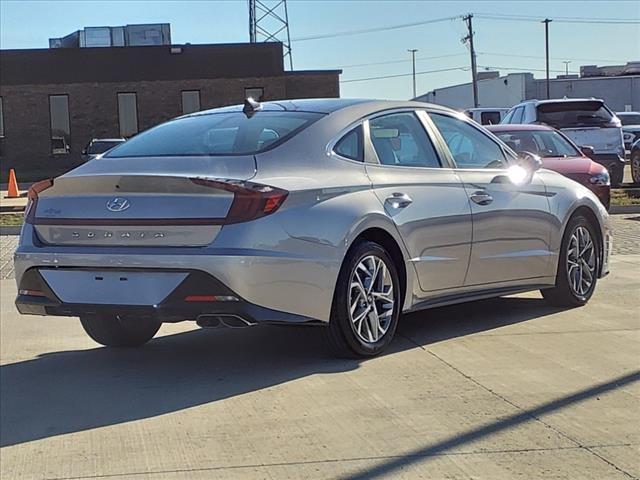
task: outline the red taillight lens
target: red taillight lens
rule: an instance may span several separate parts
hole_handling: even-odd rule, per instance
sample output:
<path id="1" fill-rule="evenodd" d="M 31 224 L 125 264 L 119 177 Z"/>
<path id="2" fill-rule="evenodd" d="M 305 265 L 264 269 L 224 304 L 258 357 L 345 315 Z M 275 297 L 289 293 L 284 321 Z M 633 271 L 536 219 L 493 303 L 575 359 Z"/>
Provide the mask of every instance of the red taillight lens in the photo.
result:
<path id="1" fill-rule="evenodd" d="M 285 190 L 265 185 L 249 182 L 212 180 L 195 178 L 191 180 L 193 183 L 234 193 L 234 199 L 225 219 L 224 224 L 230 224 L 243 222 L 257 219 L 273 213 L 281 206 L 287 197 L 289 192 Z"/>
<path id="2" fill-rule="evenodd" d="M 47 189 L 53 186 L 53 179 L 46 179 L 32 184 L 28 191 L 27 195 L 28 201 L 27 205 L 25 209 L 25 221 L 31 223 L 31 221 L 35 215 L 35 207 L 37 202 L 38 194 Z"/>

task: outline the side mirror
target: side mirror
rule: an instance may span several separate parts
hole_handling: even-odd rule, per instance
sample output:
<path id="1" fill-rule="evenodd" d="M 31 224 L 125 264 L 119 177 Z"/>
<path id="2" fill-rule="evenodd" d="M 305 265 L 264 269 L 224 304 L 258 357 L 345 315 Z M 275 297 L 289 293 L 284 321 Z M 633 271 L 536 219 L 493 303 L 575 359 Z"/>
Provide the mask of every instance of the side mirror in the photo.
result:
<path id="1" fill-rule="evenodd" d="M 581 146 L 580 149 L 583 154 L 588 157 L 592 159 L 595 157 L 595 152 L 592 146 Z"/>
<path id="2" fill-rule="evenodd" d="M 531 183 L 534 175 L 542 166 L 542 161 L 539 156 L 530 152 L 525 151 L 521 152 L 518 152 L 519 163 L 508 168 L 508 175 L 511 182 L 516 185 L 525 185 Z"/>

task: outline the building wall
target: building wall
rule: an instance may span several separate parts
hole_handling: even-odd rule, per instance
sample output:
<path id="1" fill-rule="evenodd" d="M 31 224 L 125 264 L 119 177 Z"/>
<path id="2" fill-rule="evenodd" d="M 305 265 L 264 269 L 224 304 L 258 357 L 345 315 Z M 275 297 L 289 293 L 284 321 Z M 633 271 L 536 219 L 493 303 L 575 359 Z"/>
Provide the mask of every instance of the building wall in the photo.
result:
<path id="1" fill-rule="evenodd" d="M 601 99 L 614 111 L 624 111 L 626 105 L 633 111 L 640 111 L 640 76 L 626 76 L 622 77 L 600 77 L 573 79 L 553 79 L 550 83 L 551 98 L 586 98 L 593 97 Z M 536 94 L 529 98 L 546 99 L 546 80 L 536 80 Z"/>
<path id="2" fill-rule="evenodd" d="M 603 99 L 608 106 L 615 111 L 624 111 L 627 106 L 634 111 L 640 111 L 640 76 L 625 76 L 621 77 L 602 77 L 571 79 L 550 79 L 550 93 L 552 98 L 586 98 L 593 97 Z M 532 74 L 526 73 L 517 73 L 494 79 L 478 81 L 478 85 L 480 106 L 493 107 L 510 107 L 524 100 L 546 98 L 546 79 L 534 79 Z M 460 110 L 473 107 L 472 83 L 467 83 L 448 87 L 440 88 L 421 96 L 417 100 L 443 105 Z"/>
<path id="3" fill-rule="evenodd" d="M 138 130 L 142 131 L 164 121 L 182 114 L 181 95 L 182 90 L 199 90 L 201 110 L 240 103 L 245 99 L 245 88 L 260 87 L 264 89 L 264 101 L 291 98 L 339 97 L 338 72 L 289 72 L 285 75 L 267 77 L 221 78 L 194 80 L 141 81 L 131 82 L 102 82 L 26 85 L 0 85 L 0 95 L 2 99 L 5 137 L 0 140 L 0 178 L 5 182 L 10 168 L 15 168 L 20 182 L 31 181 L 59 175 L 81 163 L 80 155 L 83 148 L 91 138 L 120 137 L 119 127 L 117 93 L 137 93 Z M 70 125 L 70 152 L 63 155 L 52 155 L 49 110 L 49 95 L 68 94 Z"/>
<path id="4" fill-rule="evenodd" d="M 528 88 L 533 80 L 533 75 L 517 73 L 497 78 L 482 80 L 478 82 L 479 107 L 510 107 L 524 99 Z M 421 96 L 416 100 L 443 105 L 460 110 L 473 107 L 473 91 L 471 83 L 437 89 Z"/>

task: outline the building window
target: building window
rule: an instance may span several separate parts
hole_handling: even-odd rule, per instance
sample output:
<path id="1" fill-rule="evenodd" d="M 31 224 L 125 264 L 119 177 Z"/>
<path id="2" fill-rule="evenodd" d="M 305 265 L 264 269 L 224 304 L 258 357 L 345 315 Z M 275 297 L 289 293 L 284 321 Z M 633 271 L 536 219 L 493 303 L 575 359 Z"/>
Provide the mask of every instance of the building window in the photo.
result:
<path id="1" fill-rule="evenodd" d="M 191 90 L 189 91 L 181 91 L 182 101 L 182 108 L 183 114 L 187 114 L 199 111 L 200 109 L 200 90 Z"/>
<path id="2" fill-rule="evenodd" d="M 120 134 L 123 138 L 128 138 L 138 133 L 137 97 L 136 93 L 117 93 L 118 103 L 118 111 Z"/>
<path id="3" fill-rule="evenodd" d="M 3 110 L 3 100 L 1 96 L 0 98 L 0 138 L 3 138 L 4 136 L 4 129 Z"/>
<path id="4" fill-rule="evenodd" d="M 69 153 L 70 135 L 70 126 L 68 100 L 68 95 L 49 95 L 50 117 L 51 145 L 51 153 L 57 155 L 63 155 Z"/>
<path id="5" fill-rule="evenodd" d="M 257 101 L 263 101 L 264 91 L 265 90 L 261 87 L 252 87 L 248 88 L 245 88 L 245 99 L 247 98 L 251 98 Z"/>

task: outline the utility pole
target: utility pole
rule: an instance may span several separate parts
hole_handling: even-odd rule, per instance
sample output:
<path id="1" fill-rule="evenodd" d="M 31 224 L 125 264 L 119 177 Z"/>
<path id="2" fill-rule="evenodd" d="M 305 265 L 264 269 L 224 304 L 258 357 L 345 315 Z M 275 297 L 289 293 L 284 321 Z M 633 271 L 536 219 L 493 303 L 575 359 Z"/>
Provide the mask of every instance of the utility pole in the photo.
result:
<path id="1" fill-rule="evenodd" d="M 568 76 L 569 74 L 569 63 L 570 65 L 571 61 L 563 61 L 562 63 L 566 64 L 565 65 L 565 75 Z"/>
<path id="2" fill-rule="evenodd" d="M 477 76 L 476 56 L 474 46 L 474 34 L 472 25 L 472 21 L 473 15 L 469 14 L 462 18 L 467 22 L 468 34 L 463 40 L 469 42 L 470 53 L 471 57 L 471 64 L 472 78 L 473 92 L 474 106 L 476 109 L 479 105 L 478 95 Z"/>
<path id="3" fill-rule="evenodd" d="M 413 88 L 413 99 L 415 99 L 417 95 L 416 92 L 416 76 L 415 57 L 415 53 L 419 50 L 415 49 L 407 49 L 409 50 L 406 50 L 412 54 L 412 68 Z"/>
<path id="4" fill-rule="evenodd" d="M 547 99 L 550 99 L 550 87 L 549 64 L 549 24 L 552 20 L 547 18 L 541 22 L 545 24 L 545 40 L 546 62 L 546 95 Z"/>
<path id="5" fill-rule="evenodd" d="M 249 16 L 249 38 L 251 43 L 264 42 L 277 42 L 282 43 L 283 49 L 283 61 L 288 61 L 290 70 L 293 70 L 293 66 L 287 4 L 287 0 L 248 0 Z"/>

